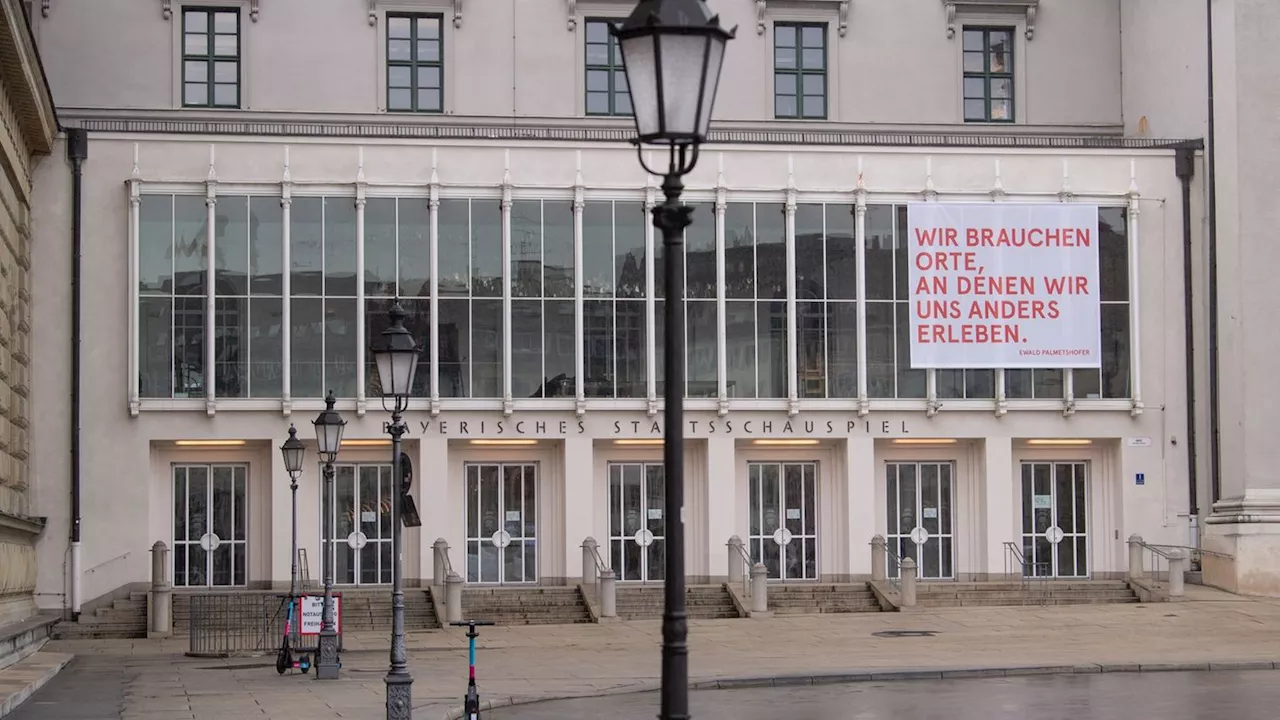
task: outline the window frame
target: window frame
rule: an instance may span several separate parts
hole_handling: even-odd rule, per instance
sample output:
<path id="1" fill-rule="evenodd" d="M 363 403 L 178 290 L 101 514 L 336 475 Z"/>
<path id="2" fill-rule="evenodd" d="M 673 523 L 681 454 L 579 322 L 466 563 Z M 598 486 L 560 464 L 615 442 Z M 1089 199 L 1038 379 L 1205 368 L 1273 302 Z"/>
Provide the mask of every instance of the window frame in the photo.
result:
<path id="1" fill-rule="evenodd" d="M 383 86 L 385 111 L 389 113 L 434 114 L 444 114 L 446 105 L 445 88 L 445 26 L 443 13 L 431 12 L 387 11 L 384 17 L 382 37 L 382 51 L 384 70 Z M 417 78 L 419 67 L 436 67 L 439 72 L 439 108 L 423 109 L 419 105 Z M 428 19 L 436 22 L 438 31 L 439 57 L 437 61 L 425 61 L 418 59 L 418 20 Z M 392 40 L 390 33 L 391 21 L 397 19 L 410 19 L 410 43 L 411 57 L 409 61 L 392 60 L 390 56 L 390 44 Z M 410 74 L 411 108 L 392 108 L 391 103 L 391 70 L 397 67 L 408 67 Z"/>
<path id="2" fill-rule="evenodd" d="M 615 81 L 618 72 L 622 72 L 625 79 L 625 67 L 621 60 L 621 50 L 617 50 L 619 61 L 617 65 L 613 65 L 613 49 L 618 47 L 618 40 L 610 32 L 606 46 L 609 50 L 610 61 L 608 65 L 592 65 L 589 61 L 588 45 L 595 44 L 590 42 L 590 25 L 595 24 L 604 24 L 610 26 L 620 25 L 625 18 L 592 15 L 582 19 L 582 41 L 581 46 L 583 54 L 582 65 L 583 78 L 582 95 L 584 115 L 590 117 L 620 117 L 629 118 L 634 116 L 633 109 L 626 112 L 618 112 L 617 101 L 619 94 Z M 588 100 L 592 92 L 589 88 L 589 77 L 592 71 L 605 71 L 609 73 L 609 88 L 607 92 L 610 109 L 606 112 L 592 112 Z M 629 108 L 631 104 L 628 85 L 626 92 Z"/>
<path id="3" fill-rule="evenodd" d="M 830 119 L 831 111 L 831 84 L 830 80 L 831 64 L 830 22 L 824 20 L 794 19 L 776 21 L 771 24 L 770 65 L 772 70 L 771 115 L 775 120 L 798 120 L 825 121 Z M 820 28 L 823 34 L 822 39 L 823 65 L 820 71 L 806 70 L 803 61 L 803 32 L 804 28 Z M 803 80 L 806 75 L 821 75 L 823 82 L 822 96 L 823 102 L 823 113 L 819 116 L 805 116 L 803 103 L 804 93 Z M 777 67 L 778 28 L 788 27 L 796 29 L 796 67 L 792 69 L 781 69 Z M 783 93 L 783 97 L 793 97 L 796 101 L 796 115 L 782 115 L 778 113 L 777 100 L 779 96 L 777 79 L 780 74 L 796 77 L 796 92 L 792 95 Z"/>
<path id="4" fill-rule="evenodd" d="M 1016 57 L 1019 44 L 1015 41 L 1018 30 L 1017 26 L 985 23 L 962 25 L 960 33 L 961 72 L 961 115 L 963 123 L 1016 124 L 1018 116 L 1017 107 L 1017 72 L 1020 65 Z M 964 50 L 964 35 L 971 32 L 981 32 L 983 40 L 982 54 L 983 58 L 983 70 L 980 72 L 964 70 L 964 57 L 969 51 Z M 1010 45 L 1006 53 L 1009 59 L 1009 67 L 1005 72 L 993 73 L 991 69 L 991 59 L 993 54 L 990 44 L 990 37 L 992 32 L 1003 32 L 1008 34 Z M 1010 111 L 1008 119 L 998 119 L 992 117 L 992 101 L 998 98 L 992 98 L 992 79 L 1009 81 L 1010 93 L 1008 98 Z M 984 84 L 984 95 L 981 99 L 984 103 L 984 116 L 980 118 L 969 118 L 965 106 L 968 101 L 979 99 L 968 97 L 964 85 L 970 79 L 981 79 Z"/>
<path id="5" fill-rule="evenodd" d="M 232 5 L 190 5 L 179 8 L 180 18 L 178 25 L 179 61 L 181 65 L 178 86 L 180 104 L 182 108 L 225 109 L 243 109 L 244 105 L 244 29 L 241 7 Z M 222 83 L 216 83 L 216 62 L 228 62 L 227 56 L 217 56 L 215 49 L 215 37 L 226 34 L 215 31 L 214 15 L 221 12 L 234 14 L 236 21 L 236 51 L 233 57 L 236 67 L 236 100 L 234 104 L 218 104 L 216 100 L 216 86 Z M 188 82 L 186 65 L 187 61 L 207 63 L 206 77 L 200 82 L 207 87 L 206 103 L 190 103 L 187 99 L 186 89 Z M 206 53 L 202 55 L 189 54 L 186 50 L 186 36 L 200 34 L 187 32 L 188 13 L 203 13 L 206 18 L 206 29 L 204 34 L 208 43 Z"/>

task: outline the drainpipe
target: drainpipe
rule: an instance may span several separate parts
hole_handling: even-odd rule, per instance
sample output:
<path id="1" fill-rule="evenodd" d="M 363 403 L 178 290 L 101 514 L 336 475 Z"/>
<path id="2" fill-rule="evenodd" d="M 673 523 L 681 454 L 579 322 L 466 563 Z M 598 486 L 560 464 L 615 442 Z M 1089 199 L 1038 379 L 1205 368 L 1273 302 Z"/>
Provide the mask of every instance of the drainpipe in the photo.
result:
<path id="1" fill-rule="evenodd" d="M 1191 203 L 1195 148 L 1190 146 L 1178 147 L 1175 159 L 1175 172 L 1181 184 L 1183 245 L 1184 318 L 1185 346 L 1186 406 L 1189 507 L 1189 546 L 1199 547 L 1198 495 L 1196 421 L 1196 393 L 1194 351 L 1193 294 L 1193 256 Z"/>
<path id="2" fill-rule="evenodd" d="M 71 565 L 71 611 L 74 619 L 79 619 L 82 599 L 81 574 L 81 446 L 80 442 L 81 324 L 81 295 L 82 207 L 83 203 L 82 174 L 83 163 L 88 157 L 88 143 L 87 132 L 80 128 L 67 129 L 67 154 L 72 163 L 72 242 L 73 246 L 71 284 L 72 311 L 71 324 L 70 443 L 71 522 L 70 527 Z"/>
<path id="3" fill-rule="evenodd" d="M 1206 0 L 1207 24 L 1207 73 L 1208 77 L 1207 146 L 1208 226 L 1208 344 L 1208 367 L 1210 427 L 1211 504 L 1221 499 L 1220 402 L 1219 392 L 1218 295 L 1217 250 L 1216 160 L 1214 84 L 1213 31 L 1213 0 Z"/>

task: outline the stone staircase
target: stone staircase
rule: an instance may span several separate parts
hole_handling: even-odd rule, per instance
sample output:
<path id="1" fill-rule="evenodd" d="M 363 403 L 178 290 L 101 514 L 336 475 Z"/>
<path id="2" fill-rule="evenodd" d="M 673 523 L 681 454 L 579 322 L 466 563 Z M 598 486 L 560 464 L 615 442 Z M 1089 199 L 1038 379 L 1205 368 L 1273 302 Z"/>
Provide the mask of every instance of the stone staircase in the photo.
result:
<path id="1" fill-rule="evenodd" d="M 148 594 L 144 592 L 131 592 L 127 598 L 114 600 L 108 605 L 88 613 L 82 613 L 78 621 L 63 620 L 54 625 L 52 635 L 53 639 L 128 639 L 145 638 L 147 634 L 147 614 Z"/>
<path id="2" fill-rule="evenodd" d="M 878 612 L 882 609 L 875 596 L 866 583 L 840 584 L 825 584 L 796 583 L 792 584 L 769 584 L 768 589 L 768 609 L 778 615 L 826 613 Z"/>
<path id="3" fill-rule="evenodd" d="M 381 631 L 390 629 L 392 623 L 391 592 L 389 587 L 351 589 L 342 587 L 334 592 L 341 594 L 342 632 Z M 428 589 L 422 588 L 406 588 L 404 592 L 405 606 L 405 630 L 410 631 L 441 628 Z M 184 637 L 188 632 L 190 615 L 191 597 L 189 593 L 174 593 L 173 598 L 173 633 Z M 264 612 L 274 613 L 276 607 L 268 598 L 284 596 L 276 593 L 258 592 L 253 594 L 262 597 Z M 246 621 L 253 623 L 260 622 L 260 617 Z M 282 619 L 286 611 L 281 608 L 280 613 Z"/>
<path id="4" fill-rule="evenodd" d="M 623 620 L 660 619 L 664 608 L 664 587 L 660 585 L 652 586 L 634 586 L 618 585 L 616 592 L 616 609 L 618 618 Z M 721 585 L 693 585 L 686 588 L 686 605 L 689 619 L 739 618 L 739 614 L 726 587 Z"/>
<path id="5" fill-rule="evenodd" d="M 917 586 L 917 605 L 925 608 L 984 606 L 1051 605 L 1069 605 L 1123 603 L 1136 603 L 1139 599 L 1124 581 L 1056 581 L 1028 580 L 1025 584 L 1017 581 L 968 583 L 942 582 L 920 582 Z"/>
<path id="6" fill-rule="evenodd" d="M 462 589 L 462 620 L 487 620 L 499 625 L 567 624 L 592 622 L 586 603 L 577 587 L 471 587 Z"/>

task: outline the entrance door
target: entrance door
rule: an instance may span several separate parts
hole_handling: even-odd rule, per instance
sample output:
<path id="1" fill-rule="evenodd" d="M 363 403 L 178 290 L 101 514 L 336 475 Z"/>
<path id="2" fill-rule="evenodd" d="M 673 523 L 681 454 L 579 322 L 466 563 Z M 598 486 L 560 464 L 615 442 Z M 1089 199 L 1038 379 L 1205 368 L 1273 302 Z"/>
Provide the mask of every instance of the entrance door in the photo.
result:
<path id="1" fill-rule="evenodd" d="M 537 467 L 533 464 L 469 464 L 465 466 L 466 487 L 467 583 L 528 583 L 537 581 L 537 514 L 536 491 Z"/>
<path id="2" fill-rule="evenodd" d="M 817 563 L 816 462 L 787 463 L 753 462 L 748 464 L 750 492 L 750 529 L 749 542 L 752 561 L 764 563 L 770 579 L 791 580 L 812 580 L 817 578 Z"/>
<path id="3" fill-rule="evenodd" d="M 217 464 L 173 465 L 174 497 L 174 585 L 180 587 L 236 587 L 246 585 L 247 549 L 247 522 L 246 501 L 247 465 Z"/>
<path id="4" fill-rule="evenodd" d="M 332 498 L 326 498 L 322 511 L 325 518 L 322 545 L 332 552 L 334 583 L 356 585 L 389 584 L 392 580 L 392 466 L 388 464 L 336 464 Z"/>
<path id="5" fill-rule="evenodd" d="M 609 499 L 611 567 L 620 581 L 660 581 L 664 579 L 665 561 L 665 497 L 664 466 L 654 463 L 610 463 L 609 468 Z"/>
<path id="6" fill-rule="evenodd" d="M 1087 577 L 1089 573 L 1087 520 L 1088 514 L 1088 487 L 1087 462 L 1023 462 L 1022 467 L 1022 542 L 1024 558 L 1032 565 L 1026 572 L 1039 576 L 1058 577 Z"/>
<path id="7" fill-rule="evenodd" d="M 947 579 L 953 577 L 953 476 L 951 462 L 892 462 L 887 464 L 886 482 L 888 547 L 901 558 L 911 557 L 917 564 L 919 578 L 926 579 Z M 896 577 L 900 575 L 898 564 L 893 558 L 887 558 L 889 577 Z"/>

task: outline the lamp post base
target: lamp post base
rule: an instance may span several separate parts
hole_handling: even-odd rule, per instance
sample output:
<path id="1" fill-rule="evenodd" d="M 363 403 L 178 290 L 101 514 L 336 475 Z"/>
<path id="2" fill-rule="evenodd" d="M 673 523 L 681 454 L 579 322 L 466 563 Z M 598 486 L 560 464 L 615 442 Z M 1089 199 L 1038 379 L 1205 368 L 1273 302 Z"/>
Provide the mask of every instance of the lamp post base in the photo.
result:
<path id="1" fill-rule="evenodd" d="M 384 679 L 386 686 L 386 720 L 410 720 L 412 716 L 412 691 L 413 677 L 407 673 L 399 674 L 390 672 Z"/>
<path id="2" fill-rule="evenodd" d="M 336 632 L 332 630 L 322 631 L 319 635 L 319 640 L 316 665 L 315 666 L 317 680 L 331 680 L 339 678 L 340 666 L 338 659 L 338 638 Z"/>

